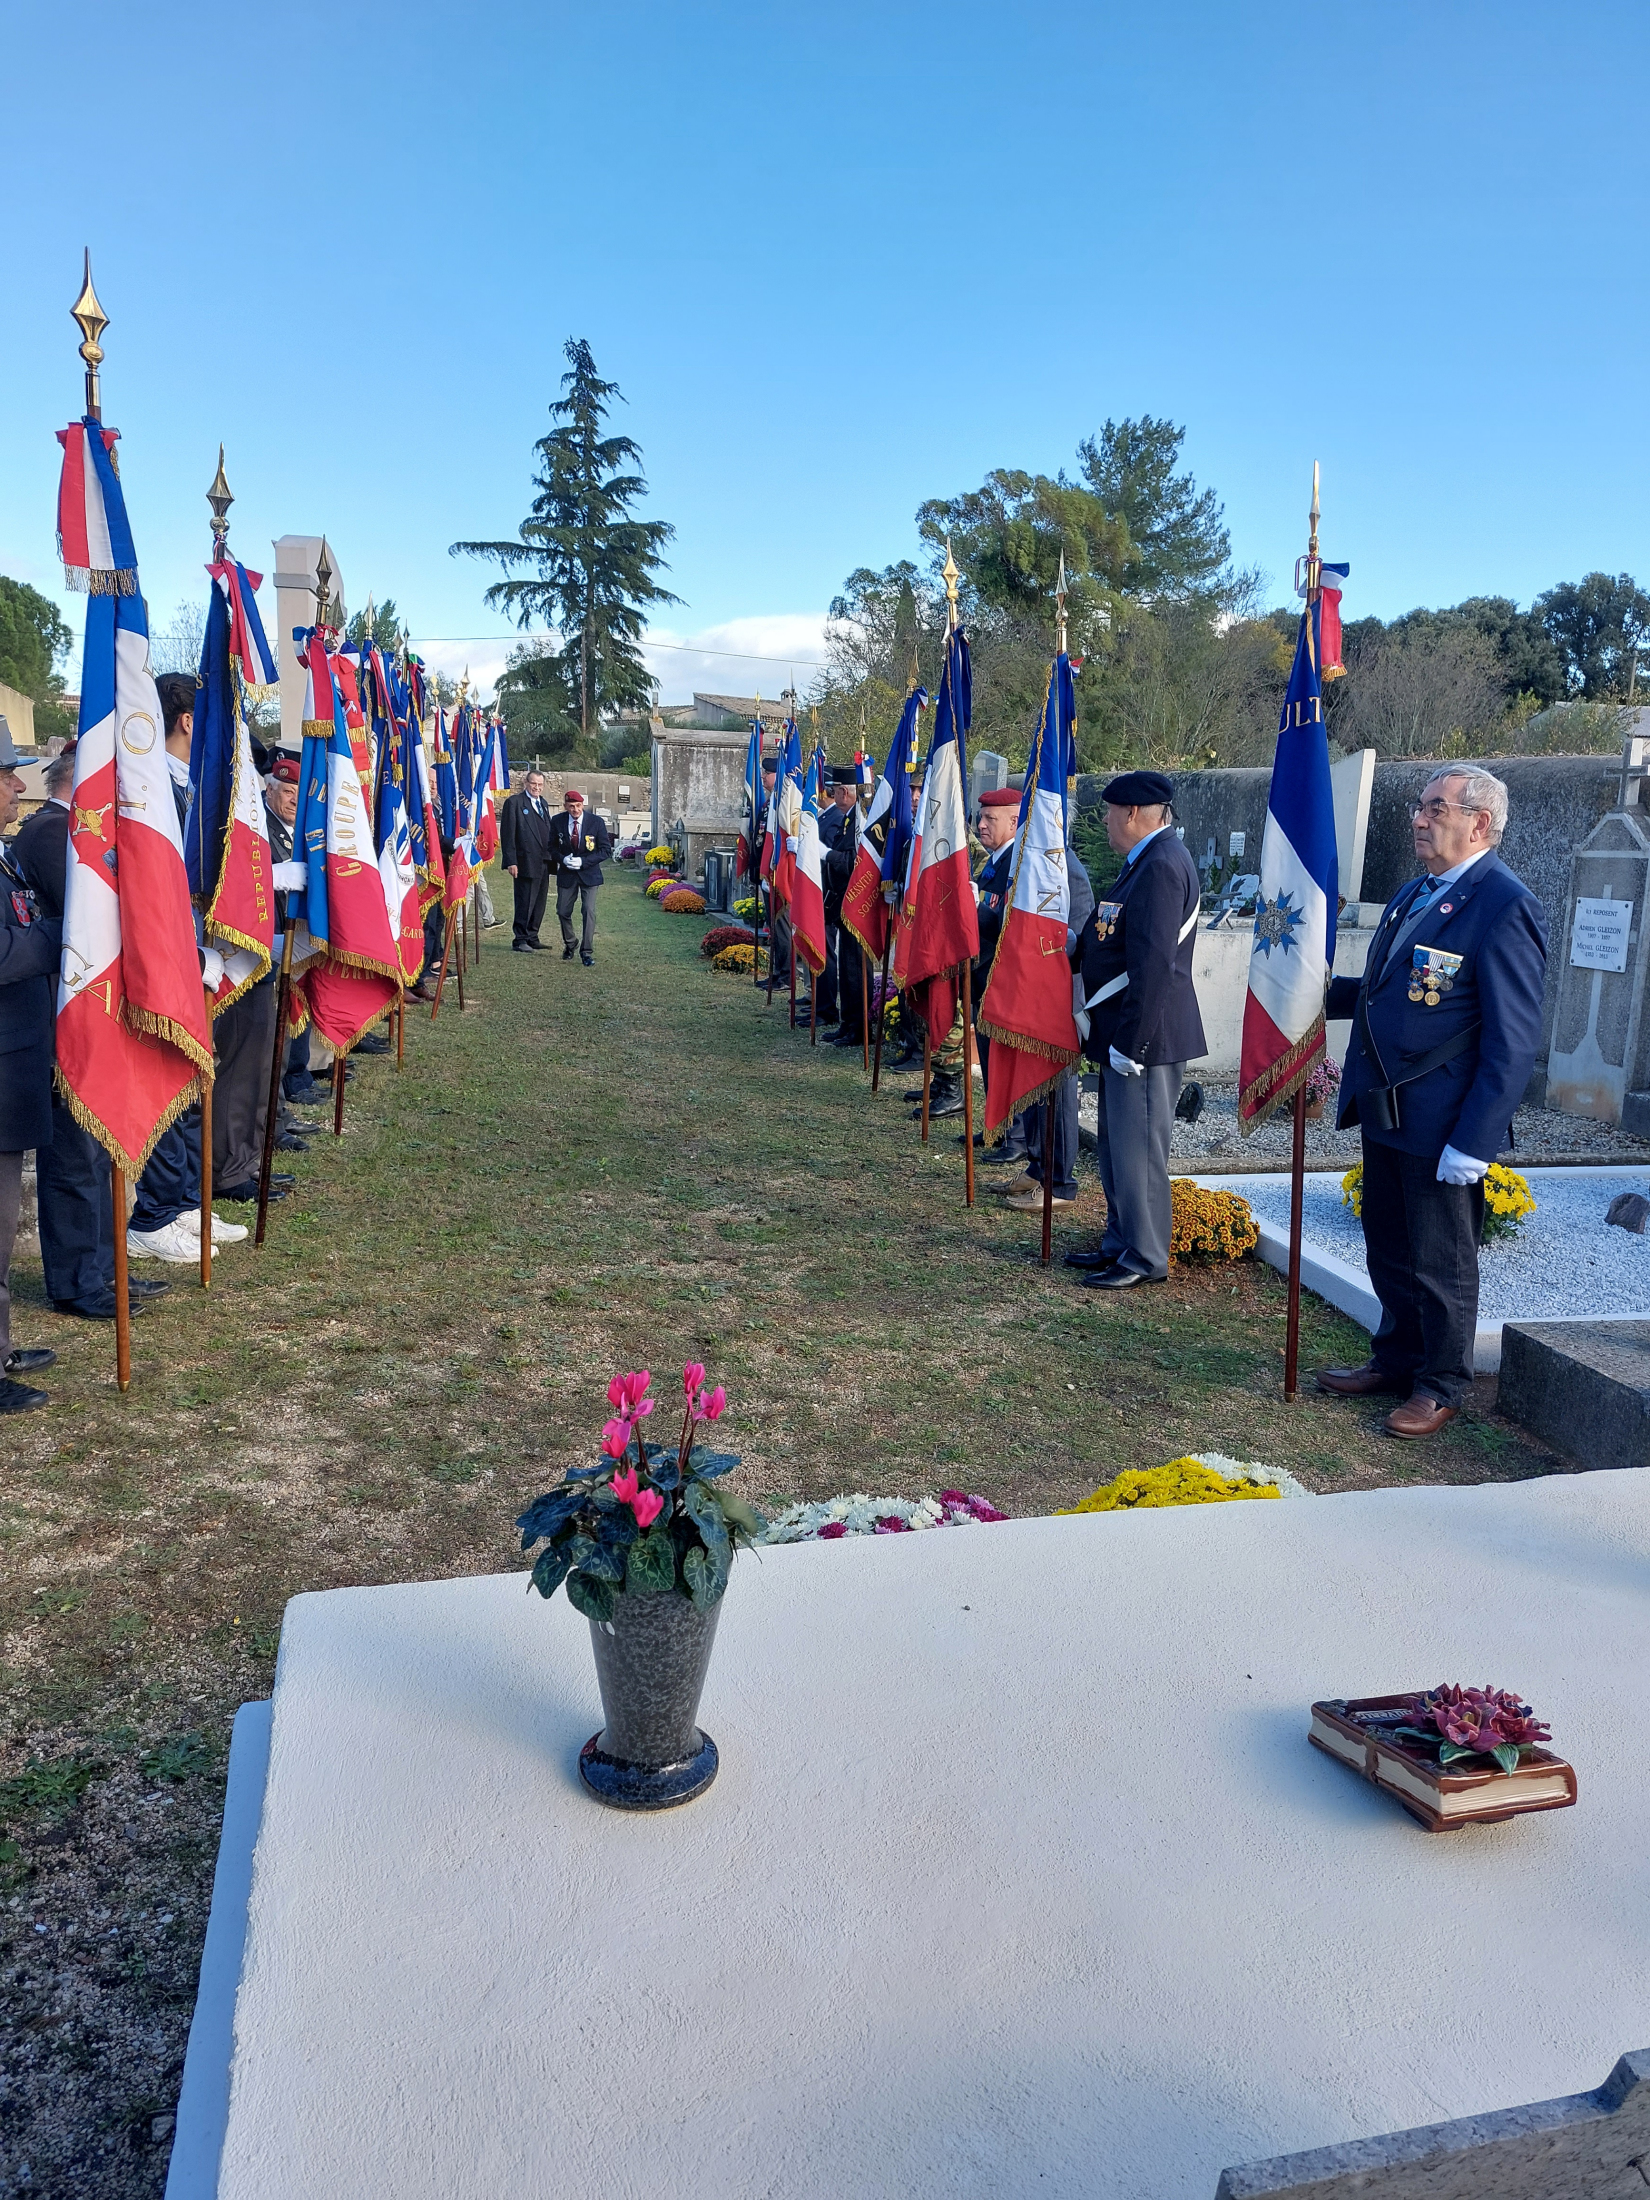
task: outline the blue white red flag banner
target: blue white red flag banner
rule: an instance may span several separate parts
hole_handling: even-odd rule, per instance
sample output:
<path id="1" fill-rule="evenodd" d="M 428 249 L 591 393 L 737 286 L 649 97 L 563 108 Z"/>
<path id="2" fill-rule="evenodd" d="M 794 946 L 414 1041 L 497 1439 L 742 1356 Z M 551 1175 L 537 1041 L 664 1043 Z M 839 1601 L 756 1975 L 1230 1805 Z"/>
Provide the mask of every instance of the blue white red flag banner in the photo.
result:
<path id="1" fill-rule="evenodd" d="M 800 736 L 793 719 L 785 722 L 776 775 L 775 850 L 771 886 L 774 901 L 784 907 L 790 901 L 796 865 L 798 835 L 802 804 L 802 768 Z"/>
<path id="2" fill-rule="evenodd" d="M 289 896 L 288 911 L 294 926 L 293 981 L 317 1030 L 340 1052 L 346 1052 L 386 1011 L 401 991 L 401 960 L 386 881 L 380 867 L 344 697 L 343 679 L 353 668 L 343 655 L 329 656 L 321 629 L 298 630 L 294 638 L 306 667 L 305 729 L 297 813 L 293 828 L 293 860 L 305 866 L 306 882 Z"/>
<path id="3" fill-rule="evenodd" d="M 760 797 L 760 764 L 761 730 L 759 722 L 753 722 L 747 749 L 744 778 L 746 802 L 746 828 L 737 836 L 736 875 L 750 881 L 755 879 L 754 853 L 761 836 L 759 815 Z"/>
<path id="4" fill-rule="evenodd" d="M 409 657 L 406 678 L 396 691 L 405 745 L 404 791 L 412 855 L 420 883 L 420 900 L 425 911 L 443 896 L 445 867 L 442 855 L 440 825 L 430 754 L 423 737 L 423 719 L 427 706 L 422 663 L 415 657 Z"/>
<path id="5" fill-rule="evenodd" d="M 392 780 L 385 790 L 378 868 L 393 931 L 396 937 L 400 972 L 405 985 L 417 984 L 424 962 L 423 910 L 418 875 L 413 859 L 405 805 L 400 786 Z"/>
<path id="6" fill-rule="evenodd" d="M 189 792 L 182 835 L 190 892 L 201 910 L 204 936 L 223 956 L 224 972 L 213 998 L 214 1016 L 260 981 L 271 966 L 275 933 L 273 870 L 265 813 L 244 712 L 245 687 L 265 685 L 265 669 L 273 670 L 252 597 L 258 578 L 230 560 L 213 565 L 191 746 Z"/>
<path id="7" fill-rule="evenodd" d="M 960 628 L 948 639 L 924 781 L 919 841 L 921 854 L 911 897 L 911 934 L 904 970 L 907 985 L 924 987 L 923 1010 L 936 1045 L 944 1042 L 958 1015 L 961 971 L 979 954 L 977 906 L 973 895 L 968 833 L 966 736 L 971 720 L 971 669 L 967 639 Z"/>
<path id="8" fill-rule="evenodd" d="M 989 1039 L 985 1131 L 988 1145 L 999 1141 L 1013 1117 L 1052 1094 L 1080 1053 L 1067 948 L 1070 900 L 1066 847 L 1068 785 L 1075 772 L 1075 699 L 1072 663 L 1064 653 L 1053 660 L 1044 711 L 1027 770 L 1011 864 L 1006 913 L 987 986 L 978 1011 L 978 1027 Z"/>
<path id="9" fill-rule="evenodd" d="M 1346 674 L 1342 658 L 1342 624 L 1340 610 L 1345 584 L 1350 572 L 1349 563 L 1320 563 L 1318 569 L 1321 579 L 1319 603 L 1319 668 L 1321 681 L 1327 683 Z M 1304 571 L 1298 581 L 1296 593 L 1304 597 L 1307 592 Z"/>
<path id="10" fill-rule="evenodd" d="M 815 979 L 823 972 L 828 958 L 823 889 L 823 850 L 820 836 L 821 788 L 825 766 L 824 750 L 817 745 L 808 765 L 799 808 L 796 851 L 791 886 L 791 919 L 794 943 Z"/>
<path id="11" fill-rule="evenodd" d="M 64 452 L 58 499 L 58 539 L 67 588 L 80 594 L 136 594 L 138 586 L 135 554 L 121 501 L 113 452 L 119 433 L 88 416 L 57 433 Z M 106 494 L 105 483 L 115 481 L 113 504 Z"/>
<path id="12" fill-rule="evenodd" d="M 1325 1050 L 1324 1002 L 1331 972 L 1338 905 L 1338 876 L 1332 788 L 1321 684 L 1317 603 L 1302 612 L 1294 661 L 1282 710 L 1260 861 L 1260 881 L 1243 1024 L 1238 1105 L 1240 1128 L 1246 1132 L 1302 1087 Z"/>
<path id="13" fill-rule="evenodd" d="M 919 733 L 920 714 L 927 701 L 926 690 L 915 686 L 908 693 L 890 751 L 858 839 L 855 863 L 842 904 L 842 922 L 873 960 L 880 963 L 890 939 L 891 913 L 884 886 L 895 880 L 903 881 L 912 835 L 910 769 Z"/>
<path id="14" fill-rule="evenodd" d="M 64 434 L 65 478 L 59 505 L 80 511 L 83 534 L 74 546 L 84 562 L 78 587 L 89 595 L 83 656 L 80 718 L 71 809 L 56 1031 L 57 1083 L 67 1107 L 129 1176 L 139 1174 L 159 1136 L 198 1095 L 213 1058 L 182 841 L 163 739 L 163 714 L 150 669 L 145 609 L 136 583 L 137 561 L 112 453 L 114 435 L 89 417 Z"/>

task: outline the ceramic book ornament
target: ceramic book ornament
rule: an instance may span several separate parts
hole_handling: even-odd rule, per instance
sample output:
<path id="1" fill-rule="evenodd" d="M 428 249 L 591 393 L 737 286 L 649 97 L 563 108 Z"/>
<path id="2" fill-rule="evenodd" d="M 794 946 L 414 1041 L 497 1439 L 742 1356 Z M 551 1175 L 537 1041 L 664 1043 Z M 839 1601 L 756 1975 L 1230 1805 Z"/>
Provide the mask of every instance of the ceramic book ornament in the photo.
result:
<path id="1" fill-rule="evenodd" d="M 1390 1794 L 1430 1832 L 1446 1831 L 1468 1823 L 1498 1822 L 1527 1812 L 1567 1807 L 1577 1800 L 1576 1773 L 1566 1761 L 1541 1745 L 1551 1738 L 1548 1730 L 1516 1696 L 1503 1691 L 1443 1686 L 1427 1693 L 1314 1702 L 1308 1740 Z"/>

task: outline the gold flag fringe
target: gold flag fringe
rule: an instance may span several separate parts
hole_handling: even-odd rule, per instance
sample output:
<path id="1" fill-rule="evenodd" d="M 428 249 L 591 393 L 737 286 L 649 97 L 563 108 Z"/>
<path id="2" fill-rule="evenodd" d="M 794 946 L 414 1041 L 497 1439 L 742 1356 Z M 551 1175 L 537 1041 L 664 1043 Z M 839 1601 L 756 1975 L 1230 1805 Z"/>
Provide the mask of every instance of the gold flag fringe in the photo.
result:
<path id="1" fill-rule="evenodd" d="M 125 1148 L 66 1081 L 60 1065 L 54 1068 L 54 1081 L 59 1097 L 80 1127 L 109 1153 L 114 1163 L 134 1180 L 140 1176 L 158 1141 L 177 1119 L 200 1098 L 203 1081 L 197 1076 L 171 1103 L 153 1127 L 140 1153 L 134 1155 Z M 123 1219 L 116 1226 L 125 1228 Z"/>
<path id="2" fill-rule="evenodd" d="M 1310 1076 L 1317 1061 L 1326 1050 L 1326 1022 L 1321 1012 L 1306 1033 L 1278 1060 L 1240 1092 L 1238 1099 L 1239 1132 L 1246 1138 L 1278 1107 L 1291 1100 Z"/>
<path id="3" fill-rule="evenodd" d="M 129 1029 L 138 1034 L 163 1040 L 171 1044 L 193 1062 L 207 1081 L 214 1076 L 213 1054 L 209 1045 L 204 1048 L 187 1029 L 174 1020 L 134 1006 L 128 999 L 121 1003 L 121 1017 Z"/>

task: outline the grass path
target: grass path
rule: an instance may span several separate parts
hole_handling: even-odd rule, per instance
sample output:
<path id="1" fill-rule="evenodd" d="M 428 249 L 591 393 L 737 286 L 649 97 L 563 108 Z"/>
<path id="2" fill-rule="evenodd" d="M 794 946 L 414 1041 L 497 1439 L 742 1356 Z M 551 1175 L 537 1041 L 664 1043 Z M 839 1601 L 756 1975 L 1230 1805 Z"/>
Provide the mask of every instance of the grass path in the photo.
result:
<path id="1" fill-rule="evenodd" d="M 5 1424 L 0 1557 L 6 1757 L 0 1789 L 0 2009 L 8 2034 L 0 2092 L 0 2189 L 93 2196 L 160 2193 L 209 1891 L 228 1726 L 237 1702 L 268 1693 L 283 1604 L 299 1589 L 506 1569 L 519 1563 L 510 1521 L 600 1430 L 608 1374 L 647 1365 L 669 1392 L 684 1358 L 702 1359 L 730 1391 L 727 1437 L 757 1503 L 857 1489 L 912 1495 L 958 1483 L 1019 1514 L 1066 1506 L 1114 1472 L 1204 1446 L 1287 1466 L 1320 1491 L 1404 1480 L 1519 1478 L 1557 1464 L 1483 1405 L 1425 1448 L 1394 1445 L 1365 1405 L 1281 1396 L 1284 1290 L 1266 1267 L 1182 1268 L 1163 1288 L 1104 1298 L 1035 1263 L 1037 1218 L 1006 1214 L 989 1192 L 964 1209 L 959 1144 L 941 1125 L 925 1152 L 892 1084 L 873 1106 L 856 1057 L 810 1047 L 750 984 L 714 974 L 696 952 L 703 924 L 663 915 L 618 875 L 601 896 L 597 968 L 508 953 L 494 930 L 461 1018 L 450 986 L 439 1024 L 409 1015 L 407 1067 L 362 1062 L 341 1143 L 318 1137 L 263 1251 L 228 1250 L 208 1302 L 182 1268 L 162 1309 L 135 1324 L 133 1388 L 118 1396 L 108 1332 L 45 1311 L 38 1266 L 14 1272 L 18 1340 L 56 1346 L 52 1411 Z M 1309 1299 L 1302 1365 L 1363 1354 L 1363 1334 Z M 1087 1175 L 1080 1207 L 1057 1230 L 1057 1251 L 1096 1232 L 1098 1192 Z"/>

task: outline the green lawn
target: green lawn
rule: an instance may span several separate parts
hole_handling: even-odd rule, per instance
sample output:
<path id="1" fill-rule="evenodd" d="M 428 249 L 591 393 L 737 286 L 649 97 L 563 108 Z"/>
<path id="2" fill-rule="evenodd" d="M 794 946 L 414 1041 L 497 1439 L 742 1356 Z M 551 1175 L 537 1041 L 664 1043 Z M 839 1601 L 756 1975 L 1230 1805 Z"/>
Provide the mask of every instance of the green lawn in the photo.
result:
<path id="1" fill-rule="evenodd" d="M 134 1327 L 134 1383 L 118 1395 L 109 1332 L 45 1312 L 38 1265 L 15 1271 L 18 1341 L 57 1347 L 51 1411 L 7 1424 L 0 1517 L 7 1756 L 0 1793 L 0 2010 L 9 2021 L 0 2165 L 30 2162 L 35 2193 L 159 2194 L 209 1892 L 228 1726 L 237 1702 L 268 1693 L 283 1604 L 298 1590 L 514 1567 L 513 1516 L 599 1434 L 612 1370 L 647 1365 L 668 1394 L 685 1358 L 703 1359 L 732 1401 L 724 1430 L 758 1504 L 859 1488 L 911 1495 L 959 1483 L 1020 1514 L 1066 1506 L 1117 1471 L 1205 1447 L 1286 1466 L 1323 1491 L 1396 1481 L 1519 1478 L 1558 1464 L 1483 1405 L 1424 1448 L 1383 1438 L 1379 1407 L 1280 1395 L 1285 1293 L 1266 1267 L 1183 1268 L 1161 1289 L 1104 1297 L 1037 1263 L 1038 1218 L 1001 1212 L 985 1170 L 976 1209 L 964 1208 L 960 1146 L 945 1125 L 924 1151 L 892 1081 L 874 1104 L 856 1057 L 810 1046 L 750 983 L 714 974 L 696 952 L 704 922 L 663 915 L 617 870 L 601 896 L 597 968 L 507 953 L 507 928 L 493 931 L 461 1017 L 450 984 L 439 1022 L 409 1014 L 407 1064 L 362 1062 L 341 1141 L 318 1137 L 263 1249 L 224 1252 L 209 1301 L 183 1268 L 168 1301 Z M 1302 1367 L 1364 1354 L 1363 1333 L 1309 1299 Z M 1098 1231 L 1093 1177 L 1056 1251 Z"/>

